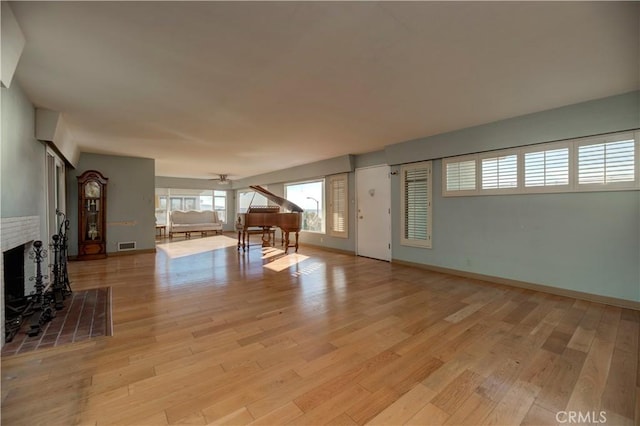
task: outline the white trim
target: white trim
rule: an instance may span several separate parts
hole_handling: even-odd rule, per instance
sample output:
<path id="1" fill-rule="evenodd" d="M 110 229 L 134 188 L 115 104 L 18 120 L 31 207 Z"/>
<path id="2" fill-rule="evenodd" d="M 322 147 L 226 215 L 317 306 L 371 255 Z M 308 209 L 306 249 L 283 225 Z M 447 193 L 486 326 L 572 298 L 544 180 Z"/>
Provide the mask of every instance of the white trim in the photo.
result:
<path id="1" fill-rule="evenodd" d="M 283 183 L 283 192 L 285 200 L 290 198 L 287 195 L 287 190 L 289 186 L 300 185 L 314 183 L 321 183 L 322 187 L 320 194 L 322 198 L 320 201 L 322 205 L 322 209 L 318 211 L 318 215 L 322 218 L 321 226 L 321 230 L 318 231 L 301 229 L 300 232 L 305 233 L 327 235 L 327 224 L 326 191 L 326 177 L 321 177 L 319 178 L 302 180 L 300 181 L 289 182 Z M 304 217 L 304 211 L 303 214 L 303 219 Z"/>

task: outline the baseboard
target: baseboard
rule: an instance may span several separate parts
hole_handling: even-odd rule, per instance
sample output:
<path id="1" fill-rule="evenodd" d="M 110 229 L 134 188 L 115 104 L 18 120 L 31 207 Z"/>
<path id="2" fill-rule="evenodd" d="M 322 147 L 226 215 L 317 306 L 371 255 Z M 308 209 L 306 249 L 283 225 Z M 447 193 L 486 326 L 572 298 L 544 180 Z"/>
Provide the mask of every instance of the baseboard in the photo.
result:
<path id="1" fill-rule="evenodd" d="M 299 243 L 300 248 L 301 247 L 305 246 L 319 249 L 340 254 L 350 255 L 355 256 L 355 252 L 353 251 L 346 250 L 335 248 L 325 246 L 306 243 Z"/>
<path id="2" fill-rule="evenodd" d="M 139 254 L 143 254 L 156 253 L 156 249 L 154 247 L 150 249 L 128 250 L 127 251 L 115 252 L 109 252 L 107 253 L 107 257 L 125 256 Z M 78 256 L 76 255 L 69 255 L 67 260 L 74 261 L 78 260 Z"/>
<path id="3" fill-rule="evenodd" d="M 396 259 L 392 259 L 392 263 L 458 276 L 500 284 L 562 296 L 594 302 L 640 311 L 640 302 L 600 295 L 560 288 L 539 284 L 470 272 L 430 265 L 411 262 Z"/>
<path id="4" fill-rule="evenodd" d="M 125 256 L 137 254 L 154 253 L 156 253 L 156 248 L 151 248 L 149 249 L 142 249 L 130 250 L 113 252 L 109 252 L 106 254 L 110 257 L 117 256 Z"/>

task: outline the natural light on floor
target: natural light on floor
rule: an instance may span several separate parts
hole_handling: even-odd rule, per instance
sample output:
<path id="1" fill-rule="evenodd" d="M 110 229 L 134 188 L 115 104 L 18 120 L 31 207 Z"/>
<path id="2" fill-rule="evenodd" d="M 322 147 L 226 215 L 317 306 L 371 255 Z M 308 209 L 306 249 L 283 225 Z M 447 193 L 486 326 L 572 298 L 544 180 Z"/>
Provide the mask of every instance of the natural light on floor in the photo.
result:
<path id="1" fill-rule="evenodd" d="M 263 247 L 262 250 L 262 259 L 267 259 L 284 254 L 284 250 L 278 249 L 274 247 Z"/>
<path id="2" fill-rule="evenodd" d="M 236 239 L 221 235 L 211 237 L 199 238 L 177 242 L 173 242 L 165 244 L 158 244 L 156 247 L 164 252 L 169 258 L 178 258 L 206 252 L 237 245 L 238 243 Z"/>
<path id="3" fill-rule="evenodd" d="M 291 253 L 278 258 L 264 265 L 264 268 L 279 272 L 298 264 L 309 258 L 308 256 L 303 255 L 296 253 Z M 263 256 L 263 259 L 273 257 L 278 254 L 284 254 L 284 251 L 277 249 L 270 248 L 262 252 L 266 252 L 266 256 Z"/>

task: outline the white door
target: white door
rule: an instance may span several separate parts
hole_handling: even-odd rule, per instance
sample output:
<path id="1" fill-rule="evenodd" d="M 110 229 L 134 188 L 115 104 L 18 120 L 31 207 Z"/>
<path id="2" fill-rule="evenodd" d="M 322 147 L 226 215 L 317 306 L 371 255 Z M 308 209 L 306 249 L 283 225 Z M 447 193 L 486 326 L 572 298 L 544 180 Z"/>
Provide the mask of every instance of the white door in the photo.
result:
<path id="1" fill-rule="evenodd" d="M 390 166 L 384 165 L 365 168 L 356 169 L 356 218 L 357 222 L 356 231 L 357 239 L 356 244 L 357 255 L 388 261 L 391 261 L 391 252 L 390 179 Z"/>

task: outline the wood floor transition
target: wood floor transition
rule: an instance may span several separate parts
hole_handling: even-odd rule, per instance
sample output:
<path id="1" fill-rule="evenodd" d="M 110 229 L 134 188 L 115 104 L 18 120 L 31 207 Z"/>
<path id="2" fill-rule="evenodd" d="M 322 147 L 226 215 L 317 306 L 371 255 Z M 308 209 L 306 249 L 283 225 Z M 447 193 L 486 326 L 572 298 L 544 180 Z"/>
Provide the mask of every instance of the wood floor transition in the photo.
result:
<path id="1" fill-rule="evenodd" d="M 113 336 L 2 358 L 2 423 L 8 425 L 45 425 L 284 424 L 443 424 L 550 425 L 567 422 L 569 415 L 589 416 L 588 422 L 615 425 L 640 425 L 640 312 L 606 305 L 505 286 L 302 246 L 298 255 L 254 246 L 246 254 L 238 253 L 235 247 L 217 243 L 211 251 L 179 255 L 164 251 L 69 264 L 73 290 L 111 286 Z"/>

